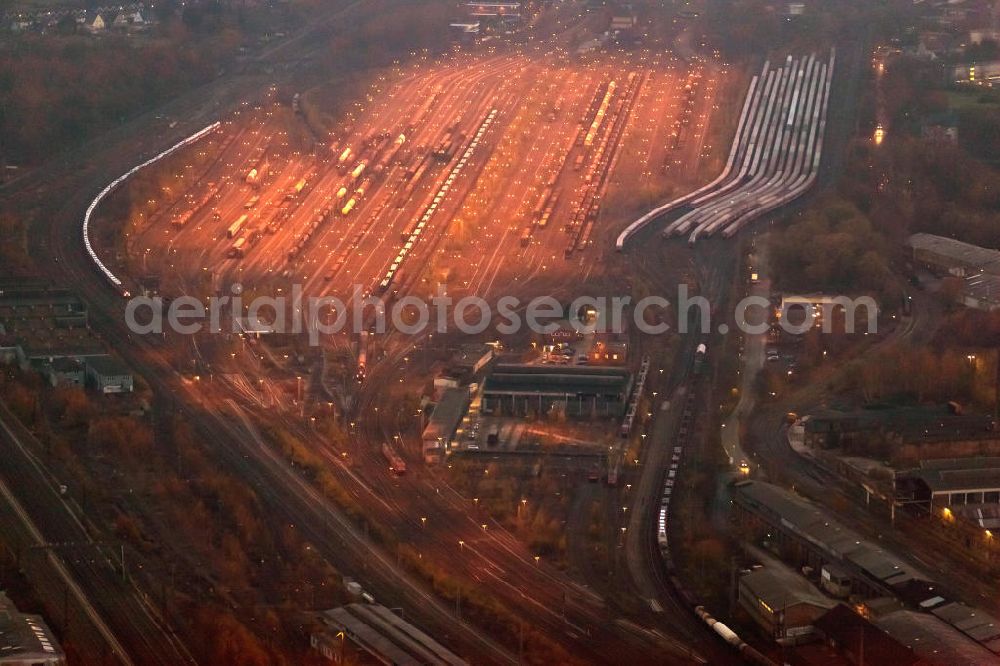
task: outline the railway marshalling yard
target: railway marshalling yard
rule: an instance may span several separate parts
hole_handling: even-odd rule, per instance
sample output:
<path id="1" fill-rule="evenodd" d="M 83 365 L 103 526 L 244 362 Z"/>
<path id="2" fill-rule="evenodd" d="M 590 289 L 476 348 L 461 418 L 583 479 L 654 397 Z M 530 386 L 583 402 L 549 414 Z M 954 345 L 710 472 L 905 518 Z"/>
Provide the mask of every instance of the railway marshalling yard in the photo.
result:
<path id="1" fill-rule="evenodd" d="M 301 284 L 305 296 L 335 296 L 348 302 L 359 293 L 429 295 L 442 283 L 453 297 L 474 294 L 491 299 L 503 295 L 532 296 L 583 283 L 611 247 L 610 237 L 637 211 L 696 184 L 718 166 L 715 151 L 707 145 L 708 123 L 727 69 L 716 59 L 681 60 L 667 52 L 635 51 L 575 56 L 556 48 L 504 48 L 418 58 L 376 75 L 367 90 L 335 89 L 341 108 L 334 129 L 321 137 L 303 120 L 302 106 L 314 99 L 271 88 L 224 119 L 218 131 L 135 177 L 123 191 L 128 204 L 110 209 L 125 217 L 125 275 L 159 275 L 163 294 L 207 296 L 239 283 L 251 293 L 275 295 Z"/>

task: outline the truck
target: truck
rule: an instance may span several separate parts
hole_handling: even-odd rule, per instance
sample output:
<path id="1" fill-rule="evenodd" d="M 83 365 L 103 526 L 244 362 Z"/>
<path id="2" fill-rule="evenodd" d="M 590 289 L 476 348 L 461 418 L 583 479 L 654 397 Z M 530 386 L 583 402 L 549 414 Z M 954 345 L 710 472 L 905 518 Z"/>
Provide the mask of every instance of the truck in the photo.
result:
<path id="1" fill-rule="evenodd" d="M 253 195 L 244 205 L 244 209 L 251 209 L 256 206 L 260 199 L 260 195 Z"/>
<path id="2" fill-rule="evenodd" d="M 227 238 L 231 239 L 237 236 L 240 231 L 246 222 L 248 218 L 248 214 L 242 214 L 227 230 Z"/>

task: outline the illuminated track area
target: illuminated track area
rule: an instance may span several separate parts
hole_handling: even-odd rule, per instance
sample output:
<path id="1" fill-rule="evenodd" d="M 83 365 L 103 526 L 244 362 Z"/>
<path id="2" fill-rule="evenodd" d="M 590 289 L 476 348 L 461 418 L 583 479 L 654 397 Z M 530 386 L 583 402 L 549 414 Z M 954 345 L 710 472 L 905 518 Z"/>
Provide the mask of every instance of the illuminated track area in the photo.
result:
<path id="1" fill-rule="evenodd" d="M 766 62 L 761 73 L 751 81 L 728 160 L 721 174 L 711 183 L 651 211 L 631 224 L 619 236 L 615 245 L 621 251 L 631 237 L 654 220 L 673 212 L 683 213 L 663 231 L 665 236 L 686 235 L 692 244 L 700 237 L 718 233 L 728 238 L 755 219 L 790 202 L 804 193 L 815 183 L 820 165 L 830 90 L 836 54 L 832 52 L 826 63 L 811 55 L 800 60 L 789 56 L 781 68 L 773 68 Z"/>
<path id="2" fill-rule="evenodd" d="M 300 104 L 323 110 L 323 94 L 292 103 L 292 91 L 269 90 L 257 100 L 244 103 L 195 149 L 180 152 L 133 179 L 128 194 L 124 261 L 111 269 L 119 276 L 157 275 L 161 293 L 208 296 L 238 283 L 255 292 L 278 295 L 299 285 L 306 296 L 336 297 L 349 304 L 370 294 L 390 299 L 444 284 L 450 293 L 490 296 L 513 285 L 523 294 L 584 280 L 596 264 L 591 246 L 621 208 L 605 202 L 622 199 L 636 181 L 651 189 L 689 185 L 697 172 L 689 167 L 702 156 L 706 123 L 724 66 L 713 58 L 682 61 L 672 54 L 647 51 L 599 54 L 581 63 L 554 45 L 514 51 L 458 52 L 437 58 L 419 58 L 376 75 L 367 90 L 336 90 L 328 96 L 342 104 L 329 135 L 318 136 L 304 124 Z"/>

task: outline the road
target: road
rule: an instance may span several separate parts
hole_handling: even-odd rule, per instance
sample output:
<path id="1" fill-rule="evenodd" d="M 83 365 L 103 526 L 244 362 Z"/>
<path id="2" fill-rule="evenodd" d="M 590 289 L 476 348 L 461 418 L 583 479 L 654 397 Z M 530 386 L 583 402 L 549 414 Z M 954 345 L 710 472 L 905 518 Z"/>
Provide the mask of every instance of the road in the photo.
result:
<path id="1" fill-rule="evenodd" d="M 749 472 L 753 467 L 751 456 L 743 449 L 740 437 L 742 423 L 753 413 L 756 402 L 756 378 L 765 362 L 765 349 L 768 333 L 752 333 L 746 332 L 743 336 L 743 344 L 741 362 L 739 396 L 736 406 L 721 426 L 721 443 L 734 472 L 739 473 L 742 463 L 747 462 Z M 755 242 L 749 258 L 752 272 L 757 276 L 756 281 L 751 281 L 747 296 L 758 299 L 769 300 L 771 295 L 771 281 L 768 270 L 766 244 Z M 749 327 L 757 327 L 768 324 L 769 309 L 755 306 L 747 310 L 745 324 Z"/>

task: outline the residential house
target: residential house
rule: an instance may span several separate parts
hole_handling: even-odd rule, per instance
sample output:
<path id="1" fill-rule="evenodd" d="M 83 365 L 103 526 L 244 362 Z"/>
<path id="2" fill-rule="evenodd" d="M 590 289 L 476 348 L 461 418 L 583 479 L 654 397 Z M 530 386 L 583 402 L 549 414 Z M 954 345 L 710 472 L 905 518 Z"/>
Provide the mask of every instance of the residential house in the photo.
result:
<path id="1" fill-rule="evenodd" d="M 104 19 L 101 13 L 97 12 L 88 12 L 85 17 L 83 23 L 85 29 L 92 33 L 96 33 L 104 31 L 107 27 Z"/>

